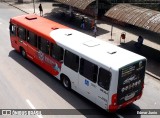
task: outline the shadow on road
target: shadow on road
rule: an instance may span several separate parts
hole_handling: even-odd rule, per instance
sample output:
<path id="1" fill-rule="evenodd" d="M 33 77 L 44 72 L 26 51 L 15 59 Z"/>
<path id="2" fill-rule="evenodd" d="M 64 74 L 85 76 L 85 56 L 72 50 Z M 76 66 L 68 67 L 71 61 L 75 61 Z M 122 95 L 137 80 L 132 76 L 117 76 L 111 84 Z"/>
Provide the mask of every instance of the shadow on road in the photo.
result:
<path id="1" fill-rule="evenodd" d="M 122 115 L 124 118 L 129 118 L 127 117 L 132 118 L 141 118 L 141 115 L 136 113 L 138 112 L 136 111 L 141 111 L 140 107 L 136 106 L 138 105 L 132 104 L 124 108 L 117 111 L 117 113 Z M 143 110 L 142 109 L 142 111 L 143 111 Z"/>

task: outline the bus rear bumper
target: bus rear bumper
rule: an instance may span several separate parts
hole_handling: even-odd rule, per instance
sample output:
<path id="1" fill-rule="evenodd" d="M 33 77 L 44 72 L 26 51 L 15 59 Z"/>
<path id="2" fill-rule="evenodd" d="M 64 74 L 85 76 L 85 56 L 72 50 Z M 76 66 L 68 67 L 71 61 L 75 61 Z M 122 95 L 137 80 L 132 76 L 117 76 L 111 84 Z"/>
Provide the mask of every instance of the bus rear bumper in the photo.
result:
<path id="1" fill-rule="evenodd" d="M 113 104 L 109 105 L 109 112 L 116 112 L 117 110 L 125 107 L 137 100 L 141 98 L 142 94 L 142 92 L 140 95 L 135 97 L 128 101 L 123 103 L 124 104 L 119 105 L 115 105 Z"/>

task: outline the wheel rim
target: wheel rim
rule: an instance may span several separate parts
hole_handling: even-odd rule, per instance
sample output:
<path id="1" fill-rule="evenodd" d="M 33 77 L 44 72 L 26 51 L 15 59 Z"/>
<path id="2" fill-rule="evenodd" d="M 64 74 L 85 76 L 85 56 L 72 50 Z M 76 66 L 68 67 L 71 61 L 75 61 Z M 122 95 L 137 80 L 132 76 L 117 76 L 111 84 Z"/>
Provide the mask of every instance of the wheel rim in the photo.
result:
<path id="1" fill-rule="evenodd" d="M 22 51 L 22 56 L 25 57 L 26 55 L 26 53 L 23 49 Z"/>
<path id="2" fill-rule="evenodd" d="M 69 87 L 69 83 L 68 79 L 64 78 L 63 81 L 64 86 L 67 88 Z"/>

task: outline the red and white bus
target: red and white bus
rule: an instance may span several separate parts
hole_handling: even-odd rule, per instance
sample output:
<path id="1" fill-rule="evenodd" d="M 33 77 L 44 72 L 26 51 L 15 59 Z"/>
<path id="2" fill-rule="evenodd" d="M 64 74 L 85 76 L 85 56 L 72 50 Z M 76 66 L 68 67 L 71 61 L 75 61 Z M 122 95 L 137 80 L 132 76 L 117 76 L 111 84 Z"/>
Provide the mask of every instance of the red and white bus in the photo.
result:
<path id="1" fill-rule="evenodd" d="M 31 60 L 54 76 L 61 81 L 64 87 L 68 89 L 72 89 L 107 111 L 113 112 L 132 103 L 137 100 L 141 97 L 144 85 L 145 68 L 146 64 L 146 58 L 111 44 L 95 38 L 80 32 L 67 27 L 58 23 L 33 14 L 29 14 L 11 18 L 10 21 L 10 35 L 11 43 L 12 47 L 22 54 L 22 56 Z"/>

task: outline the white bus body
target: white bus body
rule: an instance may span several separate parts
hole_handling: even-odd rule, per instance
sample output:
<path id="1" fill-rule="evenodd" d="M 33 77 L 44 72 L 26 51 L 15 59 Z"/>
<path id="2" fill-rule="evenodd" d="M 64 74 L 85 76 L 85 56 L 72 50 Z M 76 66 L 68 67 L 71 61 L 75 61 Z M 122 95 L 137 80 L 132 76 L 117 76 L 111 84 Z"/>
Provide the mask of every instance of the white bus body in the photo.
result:
<path id="1" fill-rule="evenodd" d="M 144 57 L 111 44 L 101 40 L 71 29 L 56 29 L 51 32 L 50 35 L 56 42 L 57 45 L 61 47 L 66 51 L 66 50 L 78 56 L 76 61 L 79 63 L 78 70 L 74 70 L 62 63 L 61 71 L 57 76 L 58 80 L 62 74 L 66 76 L 70 81 L 71 88 L 102 108 L 109 111 L 115 111 L 120 108 L 124 107 L 133 102 L 141 97 L 144 83 L 144 78 L 146 62 L 146 58 Z M 84 70 L 88 68 L 89 73 L 93 72 L 93 76 L 87 75 Z M 99 77 L 107 74 L 106 81 L 101 77 Z M 95 66 L 91 69 L 88 67 L 93 66 Z M 101 78 L 103 80 L 98 80 Z M 64 60 L 65 62 L 65 57 Z M 75 68 L 77 67 L 72 67 Z"/>

